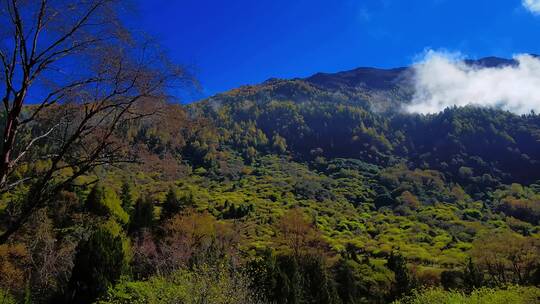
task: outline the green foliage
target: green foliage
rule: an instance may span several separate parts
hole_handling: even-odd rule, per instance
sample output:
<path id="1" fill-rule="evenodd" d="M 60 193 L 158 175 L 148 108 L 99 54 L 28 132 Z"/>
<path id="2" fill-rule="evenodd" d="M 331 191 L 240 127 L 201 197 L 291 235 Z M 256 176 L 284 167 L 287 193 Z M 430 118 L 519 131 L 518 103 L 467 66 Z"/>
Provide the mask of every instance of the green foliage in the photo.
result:
<path id="1" fill-rule="evenodd" d="M 108 188 L 104 188 L 102 184 L 98 183 L 92 188 L 86 199 L 85 204 L 88 211 L 98 216 L 105 217 L 111 217 L 117 220 L 123 224 L 127 224 L 129 217 L 127 213 L 122 207 L 122 203 L 117 196 L 115 192 Z"/>
<path id="2" fill-rule="evenodd" d="M 78 246 L 74 262 L 74 266 L 69 283 L 69 292 L 67 296 L 70 301 L 75 301 L 79 303 L 90 303 L 100 296 L 105 294 L 109 287 L 119 280 L 121 276 L 128 272 L 128 259 L 123 244 L 121 236 L 117 235 L 105 228 L 99 228 L 86 240 L 81 242 Z"/>
<path id="3" fill-rule="evenodd" d="M 188 208 L 192 208 L 194 204 L 193 201 L 194 201 L 193 194 L 189 191 L 181 195 L 178 194 L 178 189 L 170 188 L 165 197 L 165 199 L 162 205 L 161 218 L 164 219 L 170 218 L 175 215 Z"/>
<path id="4" fill-rule="evenodd" d="M 394 304 L 429 304 L 433 303 L 448 304 L 480 304 L 484 303 L 495 304 L 506 304 L 510 303 L 514 304 L 522 304 L 537 303 L 540 296 L 540 289 L 535 287 L 525 287 L 511 286 L 504 289 L 497 289 L 483 288 L 475 290 L 469 295 L 458 291 L 446 291 L 436 288 L 423 291 L 417 291 L 411 296 L 394 302 Z"/>
<path id="5" fill-rule="evenodd" d="M 335 285 L 334 281 L 325 264 L 324 260 L 319 257 L 308 255 L 299 258 L 291 255 L 280 255 L 274 256 L 271 252 L 267 252 L 259 259 L 253 260 L 248 266 L 248 271 L 254 279 L 253 286 L 263 294 L 272 302 L 281 303 L 341 303 Z"/>
<path id="6" fill-rule="evenodd" d="M 250 283 L 249 278 L 223 264 L 202 264 L 191 270 L 179 270 L 167 277 L 158 276 L 152 277 L 146 281 L 122 282 L 110 289 L 106 297 L 97 303 L 106 304 L 161 304 L 176 303 L 191 304 L 202 303 L 225 304 L 253 304 L 264 303 L 259 296 L 252 292 L 249 287 Z"/>
<path id="7" fill-rule="evenodd" d="M 122 185 L 121 191 L 120 195 L 121 205 L 125 212 L 130 213 L 131 209 L 133 206 L 133 202 L 134 198 L 133 197 L 132 188 L 130 184 L 126 182 L 125 181 Z"/>
<path id="8" fill-rule="evenodd" d="M 100 183 L 97 183 L 92 189 L 88 195 L 85 204 L 88 211 L 96 215 L 101 216 L 106 216 L 109 214 L 108 209 L 105 204 L 105 191 L 103 187 Z"/>
<path id="9" fill-rule="evenodd" d="M 410 273 L 405 260 L 402 255 L 398 253 L 392 252 L 389 257 L 386 265 L 394 274 L 394 283 L 390 297 L 396 299 L 408 294 L 415 288 L 415 283 Z"/>
<path id="10" fill-rule="evenodd" d="M 477 289 L 483 286 L 530 285 L 539 283 L 538 241 L 540 237 L 540 120 L 537 114 L 517 116 L 507 112 L 470 107 L 449 109 L 434 115 L 412 115 L 383 111 L 398 107 L 403 91 L 386 92 L 387 102 L 372 102 L 381 91 L 366 92 L 338 84 L 313 83 L 303 80 L 273 80 L 259 86 L 247 86 L 185 107 L 164 104 L 163 116 L 139 119 L 121 128 L 131 151 L 145 163 L 124 165 L 120 168 L 100 167 L 90 176 L 81 177 L 69 191 L 71 200 L 60 197 L 50 212 L 54 237 L 42 250 L 50 260 L 70 262 L 70 249 L 54 247 L 64 241 L 79 242 L 71 288 L 88 298 L 100 295 L 109 287 L 106 303 L 200 303 L 202 298 L 213 303 L 225 303 L 227 295 L 239 303 L 255 289 L 275 303 L 384 303 L 410 293 L 416 287 L 429 289 L 406 298 L 401 303 L 447 302 L 468 303 L 501 299 L 514 300 L 518 286 L 503 290 Z M 0 204 L 0 230 L 6 229 L 12 215 L 22 211 L 29 189 L 21 188 L 2 196 Z M 124 271 L 110 265 L 127 261 L 138 267 L 133 276 L 143 281 L 125 281 L 110 287 Z M 28 165 L 17 174 L 47 166 L 47 161 Z M 428 288 L 441 286 L 474 294 L 469 295 Z M 90 189 L 82 186 L 98 177 L 103 181 Z M 99 235 L 96 225 L 113 236 Z M 59 280 L 57 288 L 63 290 L 66 284 Z M 125 238 L 125 226 L 132 234 Z M 20 284 L 26 283 L 21 271 Z M 524 295 L 533 289 L 522 289 Z"/>
<path id="11" fill-rule="evenodd" d="M 6 291 L 2 289 L 0 289 L 0 303 L 4 304 L 16 304 L 17 302 L 13 296 L 12 296 Z"/>
<path id="12" fill-rule="evenodd" d="M 136 202 L 131 217 L 129 229 L 132 232 L 138 231 L 145 228 L 151 228 L 154 222 L 154 207 L 152 201 L 147 197 L 140 197 Z"/>

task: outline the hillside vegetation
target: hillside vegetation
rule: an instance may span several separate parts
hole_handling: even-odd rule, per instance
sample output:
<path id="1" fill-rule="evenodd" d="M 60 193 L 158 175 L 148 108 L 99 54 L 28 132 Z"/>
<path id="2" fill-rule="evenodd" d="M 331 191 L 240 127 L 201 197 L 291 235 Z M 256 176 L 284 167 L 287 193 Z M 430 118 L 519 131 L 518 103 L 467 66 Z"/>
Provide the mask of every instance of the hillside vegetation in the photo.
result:
<path id="1" fill-rule="evenodd" d="M 534 113 L 520 116 L 498 110 L 472 107 L 450 108 L 436 115 L 404 114 L 399 108 L 410 90 L 381 76 L 385 85 L 351 85 L 340 81 L 349 74 L 328 80 L 324 74 L 307 80 L 271 80 L 261 85 L 240 88 L 184 107 L 150 99 L 138 106 L 158 110 L 156 114 L 124 122 L 117 134 L 126 152 L 139 161 L 110 166 L 105 165 L 77 179 L 75 185 L 58 195 L 53 206 L 39 209 L 10 243 L 0 245 L 0 289 L 5 303 L 30 299 L 35 302 L 132 303 L 392 303 L 539 303 L 540 257 L 540 117 Z M 29 187 L 21 186 L 3 195 L 0 205 L 0 222 L 7 227 L 11 216 L 24 204 Z M 18 176 L 39 172 L 48 166 L 48 159 L 22 165 L 17 172 Z"/>

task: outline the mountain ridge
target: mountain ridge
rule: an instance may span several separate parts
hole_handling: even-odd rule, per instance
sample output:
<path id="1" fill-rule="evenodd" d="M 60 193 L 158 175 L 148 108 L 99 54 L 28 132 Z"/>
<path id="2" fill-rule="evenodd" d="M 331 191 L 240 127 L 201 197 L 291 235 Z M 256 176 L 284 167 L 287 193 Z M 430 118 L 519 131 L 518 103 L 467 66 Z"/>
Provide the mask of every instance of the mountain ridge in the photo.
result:
<path id="1" fill-rule="evenodd" d="M 273 99 L 282 100 L 288 100 L 296 102 L 317 101 L 327 100 L 340 103 L 360 105 L 372 111 L 394 113 L 402 111 L 403 106 L 411 102 L 415 92 L 414 77 L 414 65 L 406 67 L 385 68 L 369 67 L 359 67 L 354 69 L 332 73 L 320 72 L 303 78 L 299 77 L 287 79 L 277 78 L 270 78 L 258 84 L 244 85 L 209 97 L 197 102 L 212 102 L 218 104 L 229 102 L 233 99 L 252 99 L 262 103 Z M 479 68 L 497 68 L 518 64 L 517 60 L 491 56 L 478 59 L 466 59 L 462 61 L 469 66 Z M 531 54 L 531 56 L 537 57 L 537 55 Z"/>

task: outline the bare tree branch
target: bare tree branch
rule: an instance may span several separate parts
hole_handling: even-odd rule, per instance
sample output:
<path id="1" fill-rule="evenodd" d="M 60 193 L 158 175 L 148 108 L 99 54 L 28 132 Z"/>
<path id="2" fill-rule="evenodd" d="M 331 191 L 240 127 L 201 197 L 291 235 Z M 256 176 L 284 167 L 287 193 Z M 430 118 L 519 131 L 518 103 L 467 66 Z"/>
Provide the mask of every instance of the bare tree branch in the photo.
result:
<path id="1" fill-rule="evenodd" d="M 23 225 L 34 211 L 48 205 L 59 191 L 74 184 L 78 177 L 90 174 L 97 167 L 135 161 L 126 151 L 118 135 L 118 128 L 125 123 L 151 115 L 154 111 L 139 112 L 136 105 L 140 100 L 160 95 L 163 89 L 173 80 L 183 75 L 179 69 L 170 68 L 169 63 L 147 42 L 142 43 L 122 27 L 122 23 L 113 12 L 117 4 L 115 0 L 86 0 L 75 3 L 70 3 L 40 0 L 35 3 L 12 0 L 7 0 L 0 5 L 5 5 L 8 17 L 0 21 L 0 25 L 8 29 L 13 41 L 6 50 L 0 50 L 0 59 L 3 69 L 5 88 L 2 98 L 5 110 L 2 122 L 2 140 L 0 148 L 0 193 L 26 184 L 31 189 L 21 211 L 0 234 L 0 244 L 4 243 Z M 45 169 L 41 168 L 39 174 L 32 169 L 32 162 L 48 159 Z M 16 173 L 21 162 L 30 165 L 22 177 Z M 50 84 L 51 89 L 36 86 L 44 83 Z M 32 99 L 32 105 L 27 105 L 29 95 Z"/>
<path id="2" fill-rule="evenodd" d="M 44 133 L 38 136 L 33 138 L 19 154 L 15 159 L 11 161 L 11 165 L 9 165 L 13 168 L 30 150 L 35 143 L 40 140 L 45 138 L 51 134 L 58 126 L 60 124 L 57 124 Z"/>

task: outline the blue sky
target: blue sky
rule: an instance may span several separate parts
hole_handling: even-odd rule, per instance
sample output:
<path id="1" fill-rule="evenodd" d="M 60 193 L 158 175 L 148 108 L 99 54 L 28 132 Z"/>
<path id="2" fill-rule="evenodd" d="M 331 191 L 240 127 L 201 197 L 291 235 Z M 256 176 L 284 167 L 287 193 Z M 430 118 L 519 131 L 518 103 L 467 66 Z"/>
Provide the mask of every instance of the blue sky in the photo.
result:
<path id="1" fill-rule="evenodd" d="M 445 50 L 459 53 L 471 58 L 494 56 L 510 57 L 519 53 L 540 53 L 540 0 L 496 0 L 228 0 L 139 0 L 139 12 L 136 17 L 136 27 L 158 38 L 171 57 L 177 62 L 189 66 L 201 83 L 203 91 L 184 97 L 188 101 L 221 92 L 241 85 L 259 83 L 271 77 L 285 78 L 304 77 L 317 72 L 333 72 L 351 69 L 361 66 L 392 67 L 408 65 L 415 61 L 426 49 Z"/>

